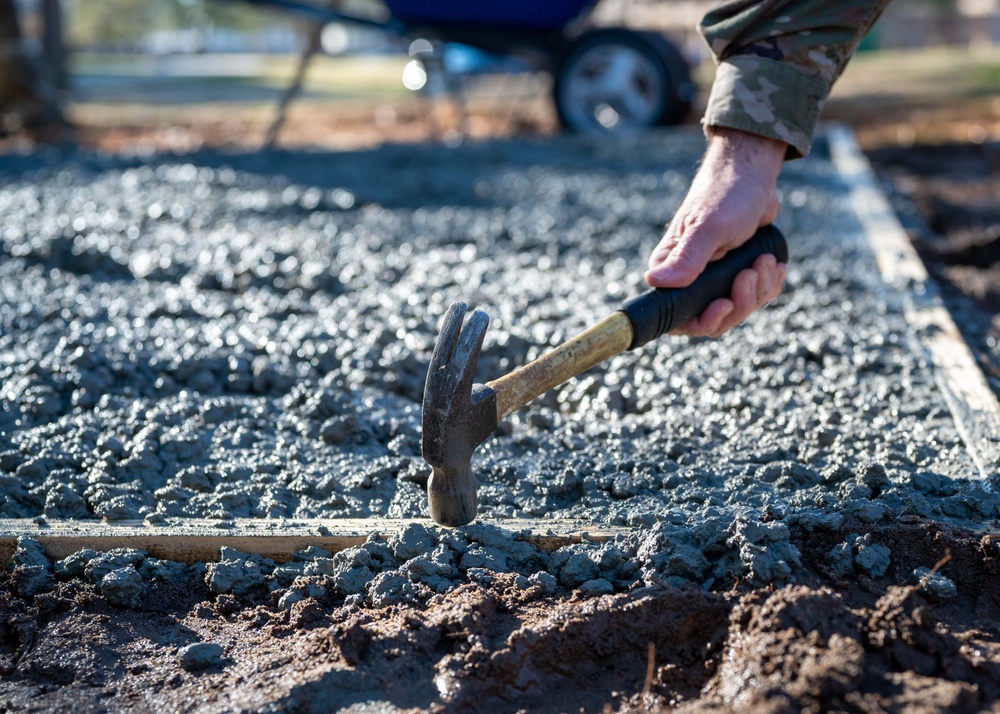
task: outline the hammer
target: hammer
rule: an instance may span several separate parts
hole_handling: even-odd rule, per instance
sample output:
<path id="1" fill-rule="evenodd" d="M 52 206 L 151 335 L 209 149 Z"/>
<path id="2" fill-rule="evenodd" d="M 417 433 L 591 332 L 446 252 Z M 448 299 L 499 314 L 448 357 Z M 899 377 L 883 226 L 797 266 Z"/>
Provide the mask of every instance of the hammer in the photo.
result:
<path id="1" fill-rule="evenodd" d="M 422 409 L 422 456 L 434 468 L 427 485 L 431 516 L 436 523 L 451 527 L 469 524 L 477 514 L 477 483 L 471 468 L 471 458 L 475 448 L 493 434 L 500 420 L 543 393 L 615 355 L 642 346 L 700 314 L 713 300 L 729 296 L 736 274 L 751 267 L 759 256 L 772 253 L 782 264 L 789 259 L 784 236 L 774 226 L 761 227 L 750 240 L 709 265 L 696 281 L 686 288 L 654 289 L 631 299 L 605 319 L 532 362 L 487 384 L 472 384 L 489 319 L 486 313 L 476 309 L 465 322 L 466 304 L 459 302 L 452 304 L 446 314 L 429 364 Z"/>

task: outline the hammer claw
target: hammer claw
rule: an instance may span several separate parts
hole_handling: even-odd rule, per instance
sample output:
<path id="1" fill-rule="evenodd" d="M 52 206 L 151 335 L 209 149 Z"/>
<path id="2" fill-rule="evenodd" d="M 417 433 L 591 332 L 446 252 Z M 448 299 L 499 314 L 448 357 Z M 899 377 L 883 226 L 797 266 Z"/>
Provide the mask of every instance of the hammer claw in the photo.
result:
<path id="1" fill-rule="evenodd" d="M 463 320 L 466 307 L 464 303 L 455 303 L 449 309 L 444 321 L 440 335 L 433 351 L 425 389 L 425 409 L 447 409 L 452 406 L 457 395 L 470 395 L 475 370 L 489 320 L 488 316 L 482 310 L 475 310 L 463 326 Z"/>
<path id="2" fill-rule="evenodd" d="M 467 306 L 462 302 L 455 302 L 449 308 L 444 318 L 432 355 L 428 375 L 439 375 L 449 363 L 457 341 Z"/>
<path id="3" fill-rule="evenodd" d="M 487 314 L 480 310 L 474 310 L 461 332 L 451 358 L 448 370 L 449 375 L 448 381 L 464 392 L 470 391 L 489 320 Z"/>
<path id="4" fill-rule="evenodd" d="M 470 468 L 471 452 L 495 429 L 497 420 L 495 392 L 481 385 L 472 385 L 489 320 L 487 314 L 477 309 L 465 320 L 466 304 L 456 302 L 448 310 L 432 355 L 424 394 L 422 424 L 422 454 L 435 469 L 427 486 L 432 516 L 439 524 L 460 525 L 470 522 L 476 514 L 476 482 Z"/>

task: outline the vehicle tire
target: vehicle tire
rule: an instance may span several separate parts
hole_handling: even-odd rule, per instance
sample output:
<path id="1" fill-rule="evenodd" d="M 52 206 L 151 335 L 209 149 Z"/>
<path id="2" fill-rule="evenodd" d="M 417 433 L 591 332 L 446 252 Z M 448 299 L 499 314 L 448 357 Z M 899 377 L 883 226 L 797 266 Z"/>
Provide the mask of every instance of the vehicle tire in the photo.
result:
<path id="1" fill-rule="evenodd" d="M 682 122 L 687 114 L 696 91 L 690 76 L 690 68 L 676 47 L 661 34 L 617 28 L 592 30 L 571 42 L 554 68 L 553 98 L 560 122 L 569 131 L 580 133 L 619 133 Z"/>

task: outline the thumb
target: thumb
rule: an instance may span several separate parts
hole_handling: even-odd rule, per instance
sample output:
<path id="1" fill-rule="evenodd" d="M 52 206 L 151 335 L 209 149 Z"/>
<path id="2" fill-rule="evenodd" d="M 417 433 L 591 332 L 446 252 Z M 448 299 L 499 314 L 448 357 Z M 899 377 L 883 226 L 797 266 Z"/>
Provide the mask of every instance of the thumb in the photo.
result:
<path id="1" fill-rule="evenodd" d="M 705 233 L 694 230 L 679 239 L 671 239 L 673 245 L 668 247 L 665 253 L 658 255 L 661 251 L 660 247 L 654 250 L 649 269 L 645 274 L 645 280 L 652 287 L 687 287 L 702 273 L 716 252 L 716 247 Z"/>

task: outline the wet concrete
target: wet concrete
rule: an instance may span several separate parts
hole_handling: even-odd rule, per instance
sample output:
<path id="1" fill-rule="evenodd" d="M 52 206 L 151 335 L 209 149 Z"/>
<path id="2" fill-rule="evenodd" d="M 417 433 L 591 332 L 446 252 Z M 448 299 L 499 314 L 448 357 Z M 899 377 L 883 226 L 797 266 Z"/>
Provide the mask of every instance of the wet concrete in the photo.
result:
<path id="1" fill-rule="evenodd" d="M 608 144 L 569 140 L 462 147 L 393 147 L 362 153 L 161 156 L 145 161 L 74 154 L 10 157 L 3 164 L 0 328 L 0 513 L 6 517 L 131 519 L 153 517 L 405 517 L 426 515 L 426 466 L 419 457 L 419 408 L 425 369 L 442 311 L 456 298 L 485 309 L 492 317 L 478 378 L 493 379 L 591 324 L 639 290 L 645 256 L 681 198 L 700 147 L 696 133 Z M 649 577 L 703 582 L 745 575 L 762 582 L 789 579 L 800 564 L 787 527 L 832 528 L 845 515 L 873 524 L 906 514 L 977 524 L 995 518 L 1000 498 L 980 488 L 920 347 L 901 315 L 899 296 L 883 285 L 836 175 L 820 146 L 812 158 L 789 165 L 782 181 L 781 226 L 789 237 L 793 257 L 786 293 L 776 304 L 721 340 L 669 339 L 611 360 L 514 414 L 478 451 L 473 463 L 480 481 L 480 513 L 493 517 L 577 518 L 642 528 L 632 542 L 618 544 L 623 562 L 639 562 Z"/>
<path id="2" fill-rule="evenodd" d="M 229 666 L 271 638 L 316 626 L 337 609 L 335 632 L 300 641 L 304 662 L 326 662 L 290 689 L 257 679 L 251 690 L 278 710 L 309 710 L 306 702 L 372 702 L 397 672 L 410 689 L 392 689 L 392 701 L 405 708 L 439 700 L 459 711 L 475 696 L 520 702 L 590 678 L 589 653 L 621 626 L 639 628 L 606 650 L 624 669 L 581 697 L 580 707 L 626 698 L 640 690 L 647 642 L 671 652 L 658 672 L 663 706 L 692 697 L 712 677 L 757 682 L 755 670 L 717 670 L 723 639 L 739 653 L 738 632 L 769 633 L 770 625 L 723 624 L 734 603 L 713 596 L 736 585 L 781 586 L 812 579 L 919 587 L 942 606 L 995 614 L 996 593 L 968 594 L 980 563 L 925 577 L 942 555 L 929 545 L 917 557 L 898 529 L 904 522 L 965 529 L 996 521 L 999 498 L 980 484 L 895 292 L 883 284 L 838 178 L 820 145 L 810 159 L 788 165 L 780 187 L 792 258 L 786 294 L 747 325 L 718 340 L 669 339 L 611 360 L 515 414 L 475 454 L 482 514 L 493 517 L 576 518 L 635 528 L 629 536 L 545 552 L 482 524 L 450 531 L 414 526 L 337 554 L 310 548 L 286 564 L 224 548 L 218 563 L 184 566 L 132 550 L 77 553 L 53 565 L 30 540 L 23 542 L 3 586 L 21 599 L 7 606 L 3 669 L 34 685 L 2 691 L 8 701 L 27 701 L 38 682 L 95 682 L 115 674 L 92 649 L 56 666 L 30 612 L 95 614 L 192 612 L 181 629 L 155 635 L 146 655 L 109 645 L 139 680 L 208 673 L 222 677 L 211 706 L 224 710 Z M 700 149 L 699 134 L 681 132 L 611 144 L 572 140 L 459 147 L 390 147 L 370 152 L 108 158 L 82 154 L 5 157 L 0 170 L 0 517 L 170 521 L 175 518 L 426 516 L 427 467 L 419 457 L 421 390 L 440 316 L 454 299 L 483 308 L 493 317 L 477 377 L 493 379 L 592 324 L 639 290 L 643 261 L 684 193 Z M 399 652 L 439 654 L 418 664 L 370 658 L 372 612 L 400 639 Z M 705 619 L 619 621 L 618 604 L 637 614 L 668 607 L 704 608 Z M 781 613 L 784 598 L 843 609 L 817 587 L 752 606 Z M 546 661 L 532 649 L 538 632 L 550 632 L 572 667 Z M 862 648 L 875 646 L 857 616 L 845 611 L 837 631 Z M 790 693 L 793 703 L 841 700 L 805 683 Z M 670 644 L 650 634 L 677 629 L 696 634 Z M 468 638 L 468 647 L 440 657 L 454 637 Z M 181 649 L 213 637 L 221 647 Z M 856 686 L 856 657 L 843 681 Z M 40 705 L 57 708 L 66 688 Z M 918 617 L 914 639 L 930 626 Z M 580 616 L 579 632 L 561 625 Z"/>

